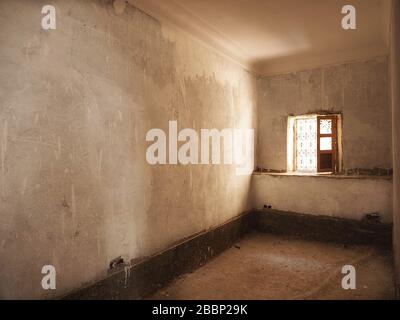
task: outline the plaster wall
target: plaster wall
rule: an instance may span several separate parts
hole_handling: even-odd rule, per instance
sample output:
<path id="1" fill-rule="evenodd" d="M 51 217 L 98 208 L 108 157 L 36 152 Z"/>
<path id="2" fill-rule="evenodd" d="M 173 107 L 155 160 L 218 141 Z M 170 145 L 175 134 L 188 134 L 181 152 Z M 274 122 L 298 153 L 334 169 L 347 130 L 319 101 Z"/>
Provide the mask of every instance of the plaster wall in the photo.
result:
<path id="1" fill-rule="evenodd" d="M 145 161 L 146 150 L 150 143 L 145 140 L 147 131 L 157 127 L 168 133 L 168 121 L 177 120 L 179 129 L 224 128 L 256 128 L 257 90 L 255 77 L 238 65 L 182 32 L 165 26 L 131 6 L 114 9 L 111 0 L 54 0 L 57 16 L 57 30 L 44 31 L 41 27 L 42 7 L 48 2 L 39 0 L 8 0 L 0 2 L 0 128 L 1 153 L 0 188 L 0 298 L 48 298 L 57 297 L 105 277 L 111 260 L 121 256 L 128 262 L 157 252 L 184 238 L 222 223 L 252 207 L 248 198 L 251 176 L 235 176 L 235 165 L 174 165 L 152 166 Z M 44 291 L 41 286 L 41 268 L 48 263 L 57 270 L 57 290 Z"/>
<path id="2" fill-rule="evenodd" d="M 394 0 L 392 3 L 392 14 L 391 37 L 390 71 L 391 79 L 391 98 L 393 118 L 393 162 L 394 166 L 393 179 L 393 209 L 394 229 L 393 234 L 395 263 L 396 267 L 395 273 L 396 281 L 396 288 L 397 298 L 400 298 L 400 126 L 399 122 L 400 116 L 400 65 L 399 61 L 400 53 L 400 3 L 398 0 Z"/>
<path id="3" fill-rule="evenodd" d="M 265 77 L 259 80 L 258 137 L 258 151 L 257 166 L 264 169 L 282 171 L 287 171 L 287 119 L 289 115 L 301 115 L 324 111 L 342 113 L 342 173 L 366 172 L 372 172 L 378 168 L 385 169 L 381 172 L 390 172 L 392 165 L 391 113 L 388 90 L 388 58 L 383 56 L 372 59 L 313 69 L 287 74 Z M 321 177 L 293 176 L 260 174 L 253 177 L 253 194 L 256 208 L 260 208 L 264 205 L 272 205 L 274 209 L 360 220 L 367 213 L 378 212 L 386 223 L 392 222 L 392 179 L 385 177 L 337 177 L 333 178 Z"/>
<path id="4" fill-rule="evenodd" d="M 263 208 L 264 205 L 270 206 L 274 209 L 298 213 L 336 217 L 357 220 L 361 220 L 365 214 L 370 213 L 379 212 L 382 218 L 382 222 L 387 223 L 392 223 L 392 183 L 391 179 L 385 178 L 358 178 L 309 177 L 299 176 L 271 175 L 253 175 L 253 190 L 254 204 L 256 208 Z"/>
<path id="5" fill-rule="evenodd" d="M 314 113 L 318 111 L 328 111 L 341 113 L 343 122 L 342 128 L 343 162 L 343 169 L 347 170 L 359 168 L 366 169 L 379 168 L 392 169 L 391 140 L 391 113 L 388 95 L 388 60 L 386 55 L 375 59 L 306 70 L 298 72 L 267 77 L 259 79 L 259 108 L 258 123 L 259 127 L 258 144 L 258 167 L 273 170 L 287 170 L 287 116 L 292 115 L 300 115 Z"/>

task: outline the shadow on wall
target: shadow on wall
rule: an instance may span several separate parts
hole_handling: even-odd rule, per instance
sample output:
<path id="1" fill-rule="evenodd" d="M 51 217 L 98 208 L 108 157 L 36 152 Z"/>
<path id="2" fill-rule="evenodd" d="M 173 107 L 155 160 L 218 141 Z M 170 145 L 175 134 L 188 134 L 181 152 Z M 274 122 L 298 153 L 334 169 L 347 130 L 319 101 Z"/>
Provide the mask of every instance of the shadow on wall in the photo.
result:
<path id="1" fill-rule="evenodd" d="M 153 168 L 146 163 L 146 132 L 152 128 L 165 128 L 169 120 L 177 120 L 180 125 L 193 128 L 253 127 L 256 104 L 256 82 L 254 77 L 238 66 L 184 35 L 161 26 L 157 21 L 128 5 L 123 11 L 116 4 L 117 16 L 111 1 L 53 1 L 58 17 L 57 30 L 40 30 L 42 1 L 9 0 L 0 2 L 0 9 L 5 18 L 0 21 L 1 37 L 0 90 L 3 107 L 0 111 L 2 148 L 0 242 L 0 297 L 5 298 L 52 298 L 106 277 L 110 262 L 119 256 L 128 263 L 168 247 L 178 240 L 222 223 L 249 208 L 248 197 L 251 177 L 235 177 L 235 167 L 166 166 Z M 57 290 L 49 292 L 41 288 L 41 267 L 49 263 L 57 270 Z"/>

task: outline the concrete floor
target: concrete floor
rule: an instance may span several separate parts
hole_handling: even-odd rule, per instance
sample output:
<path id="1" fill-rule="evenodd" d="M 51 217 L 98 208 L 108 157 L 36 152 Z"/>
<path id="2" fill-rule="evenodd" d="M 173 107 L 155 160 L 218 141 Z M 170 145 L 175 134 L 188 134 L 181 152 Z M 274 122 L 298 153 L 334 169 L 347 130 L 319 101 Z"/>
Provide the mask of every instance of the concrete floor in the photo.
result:
<path id="1" fill-rule="evenodd" d="M 148 298 L 164 300 L 175 299 L 289 299 L 394 299 L 392 256 L 390 252 L 368 246 L 354 246 L 348 247 L 341 245 L 299 240 L 266 234 L 253 233 L 248 235 L 234 246 L 192 273 L 184 275 L 175 280 L 169 285 Z M 356 268 L 357 276 L 357 290 L 343 290 L 341 286 L 342 275 L 341 267 L 348 264 L 352 265 Z"/>

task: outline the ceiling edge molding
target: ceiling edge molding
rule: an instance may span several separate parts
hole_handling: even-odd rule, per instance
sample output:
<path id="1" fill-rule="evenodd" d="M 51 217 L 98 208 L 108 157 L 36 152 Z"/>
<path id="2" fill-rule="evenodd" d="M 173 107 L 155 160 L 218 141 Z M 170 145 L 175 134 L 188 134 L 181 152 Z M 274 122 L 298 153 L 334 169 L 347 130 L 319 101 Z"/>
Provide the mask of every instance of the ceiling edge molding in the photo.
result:
<path id="1" fill-rule="evenodd" d="M 265 63 L 257 66 L 257 69 L 261 78 L 280 75 L 295 73 L 302 71 L 328 67 L 374 59 L 381 57 L 388 56 L 389 53 L 387 48 L 383 47 L 375 47 L 373 48 L 355 50 L 351 52 L 339 53 L 336 52 L 329 55 L 325 54 L 315 55 L 308 55 L 305 59 L 300 59 L 297 57 L 291 57 L 283 58 L 278 62 Z"/>
<path id="2" fill-rule="evenodd" d="M 245 69 L 251 72 L 257 73 L 253 65 L 247 60 L 246 55 L 240 47 L 233 41 L 208 24 L 200 18 L 174 1 L 170 1 L 160 2 L 152 0 L 128 0 L 128 3 L 156 19 L 163 24 L 180 29 L 182 31 L 199 40 L 219 53 L 231 59 Z"/>
<path id="3" fill-rule="evenodd" d="M 384 42 L 373 47 L 363 48 L 357 48 L 352 50 L 312 53 L 301 55 L 288 56 L 255 63 L 249 59 L 244 51 L 232 40 L 214 28 L 194 13 L 173 0 L 166 1 L 148 0 L 127 0 L 128 3 L 154 18 L 162 24 L 179 30 L 187 34 L 209 48 L 213 49 L 217 53 L 229 59 L 243 68 L 257 76 L 262 77 L 293 73 L 306 70 L 325 67 L 370 59 L 381 56 L 388 55 L 388 46 L 386 42 L 386 35 L 389 36 L 389 25 L 387 20 L 391 7 L 391 0 L 385 0 L 381 27 L 384 35 Z"/>

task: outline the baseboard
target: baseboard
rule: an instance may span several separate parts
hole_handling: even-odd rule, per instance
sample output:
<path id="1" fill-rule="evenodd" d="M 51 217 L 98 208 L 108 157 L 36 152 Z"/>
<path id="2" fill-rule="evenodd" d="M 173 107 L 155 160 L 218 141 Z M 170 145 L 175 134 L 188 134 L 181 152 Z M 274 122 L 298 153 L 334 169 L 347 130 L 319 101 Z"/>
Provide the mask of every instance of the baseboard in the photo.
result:
<path id="1" fill-rule="evenodd" d="M 156 291 L 178 276 L 192 271 L 203 265 L 212 258 L 229 248 L 245 234 L 254 228 L 252 219 L 253 215 L 250 211 L 235 218 L 216 228 L 203 232 L 183 241 L 176 245 L 160 253 L 156 254 L 128 267 L 125 265 L 108 277 L 92 285 L 67 295 L 63 299 L 71 300 L 92 299 L 90 300 L 129 299 L 139 299 L 148 295 Z"/>
<path id="2" fill-rule="evenodd" d="M 216 228 L 200 233 L 182 241 L 168 249 L 129 266 L 123 266 L 118 270 L 114 271 L 110 276 L 92 285 L 67 295 L 62 299 L 120 299 L 127 300 L 139 299 L 151 294 L 167 284 L 172 280 L 180 275 L 193 271 L 230 247 L 235 243 L 245 234 L 253 230 L 310 240 L 333 242 L 347 244 L 374 244 L 390 248 L 392 243 L 392 226 L 383 224 L 370 224 L 359 221 L 330 217 L 301 214 L 269 209 L 262 209 L 245 213 Z"/>
<path id="3" fill-rule="evenodd" d="M 323 216 L 309 215 L 269 209 L 254 210 L 254 225 L 258 231 L 289 236 L 296 237 L 303 239 L 348 244 L 375 244 L 381 246 L 392 247 L 392 224 L 368 223 L 354 220 Z"/>

